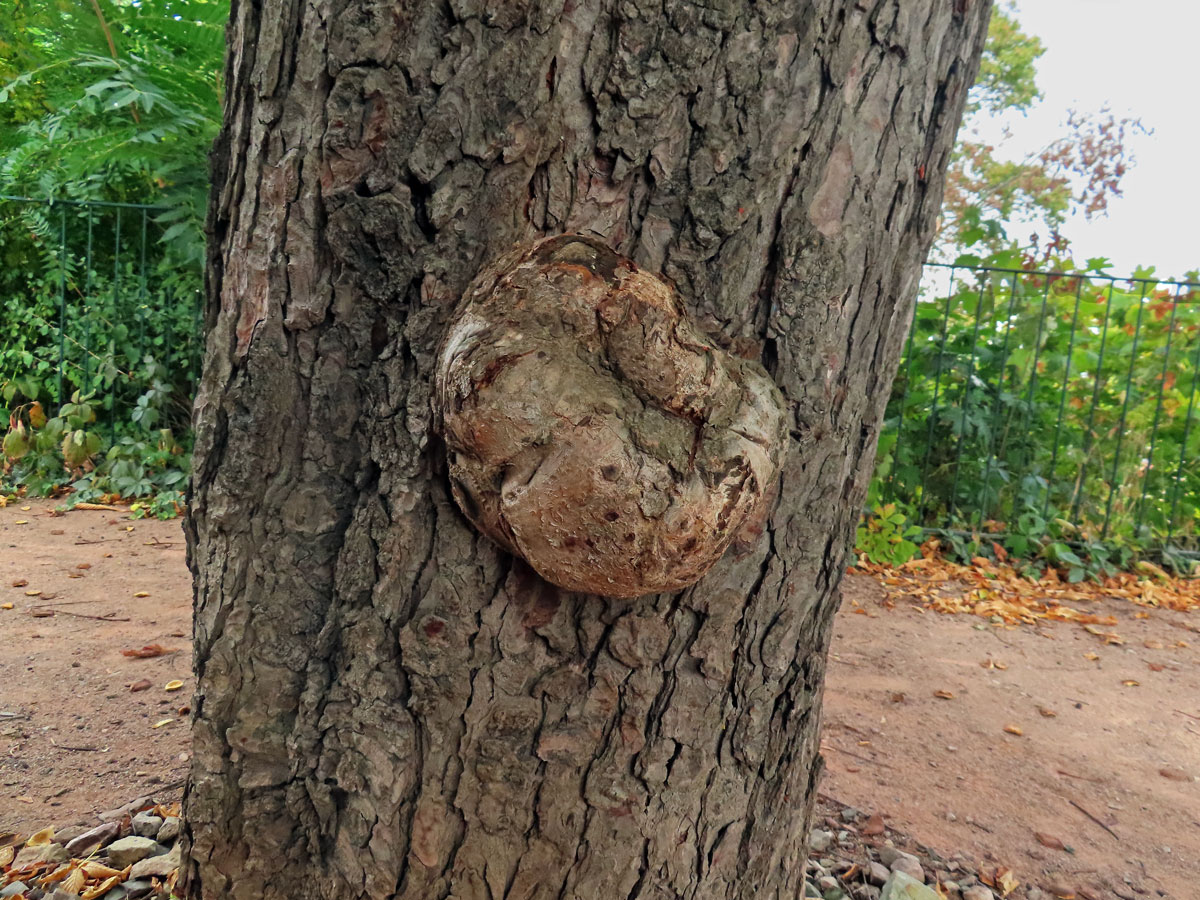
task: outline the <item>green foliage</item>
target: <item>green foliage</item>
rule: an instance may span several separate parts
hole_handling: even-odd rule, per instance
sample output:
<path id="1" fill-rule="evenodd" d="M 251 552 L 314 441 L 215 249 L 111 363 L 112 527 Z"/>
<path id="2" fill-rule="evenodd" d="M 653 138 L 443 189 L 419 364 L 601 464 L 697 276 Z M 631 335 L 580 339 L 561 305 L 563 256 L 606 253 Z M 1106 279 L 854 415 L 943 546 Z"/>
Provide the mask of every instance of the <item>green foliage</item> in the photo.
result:
<path id="1" fill-rule="evenodd" d="M 864 517 L 856 532 L 856 549 L 872 563 L 898 566 L 912 559 L 920 548 L 910 539 L 922 534 L 920 526 L 908 525 L 908 516 L 893 503 L 875 506 L 871 514 Z"/>
<path id="2" fill-rule="evenodd" d="M 206 155 L 218 129 L 225 18 L 229 10 L 228 0 L 13 0 L 0 25 L 0 105 L 0 193 L 59 198 L 156 201 L 171 210 L 158 218 L 178 257 L 197 260 L 203 252 L 202 222 L 207 186 Z"/>
<path id="3" fill-rule="evenodd" d="M 994 540 L 1002 541 L 1005 554 L 1062 569 L 1071 580 L 1105 575 L 1147 551 L 1200 549 L 1200 287 L 1114 281 L 1099 277 L 958 268 L 951 282 L 944 269 L 939 292 L 928 288 L 918 301 L 913 328 L 888 406 L 871 503 L 896 503 L 907 515 L 875 513 L 874 520 L 886 519 L 893 533 L 916 525 L 938 532 L 954 557 L 990 556 Z M 877 538 L 860 528 L 859 551 Z M 1088 260 L 1087 269 L 1103 269 L 1107 260 Z M 979 260 L 963 258 L 959 264 L 973 267 Z"/>
<path id="4" fill-rule="evenodd" d="M 1036 83 L 1036 63 L 1045 52 L 1045 47 L 1039 39 L 1024 32 L 1015 18 L 1015 6 L 1010 3 L 994 7 L 979 72 L 968 99 L 967 115 L 973 115 L 982 111 L 1000 113 L 1010 109 L 1023 111 L 1029 109 L 1042 95 Z"/>

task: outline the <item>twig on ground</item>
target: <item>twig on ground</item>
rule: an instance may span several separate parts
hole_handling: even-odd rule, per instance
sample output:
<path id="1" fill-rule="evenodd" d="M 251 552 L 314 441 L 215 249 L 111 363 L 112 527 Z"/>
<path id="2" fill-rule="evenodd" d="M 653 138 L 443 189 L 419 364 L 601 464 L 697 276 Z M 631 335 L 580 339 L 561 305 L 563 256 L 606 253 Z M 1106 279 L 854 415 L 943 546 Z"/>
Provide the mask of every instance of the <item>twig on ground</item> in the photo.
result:
<path id="1" fill-rule="evenodd" d="M 43 611 L 43 617 L 50 616 L 61 615 L 108 622 L 130 622 L 131 618 L 119 618 L 112 614 L 108 614 L 101 616 L 75 613 L 70 611 L 58 609 L 47 609 L 43 607 L 37 607 L 31 610 L 31 615 L 37 616 L 39 610 Z"/>
<path id="2" fill-rule="evenodd" d="M 1200 721 L 1200 716 L 1194 715 L 1178 709 L 1175 709 L 1174 711 L 1189 718 Z"/>
<path id="3" fill-rule="evenodd" d="M 886 768 L 894 768 L 884 762 L 864 756 L 842 748 L 831 745 L 824 745 L 821 749 L 835 750 L 839 752 L 870 764 Z"/>
<path id="4" fill-rule="evenodd" d="M 1058 774 L 1071 778 L 1099 784 L 1103 783 L 1102 779 L 1097 779 L 1079 775 L 1060 769 L 1056 770 Z"/>
<path id="5" fill-rule="evenodd" d="M 74 542 L 77 545 L 88 545 L 109 542 L 116 542 L 121 539 L 81 539 Z"/>
<path id="6" fill-rule="evenodd" d="M 1074 800 L 1068 798 L 1068 802 L 1078 810 L 1086 815 L 1090 819 L 1109 833 L 1115 840 L 1120 841 L 1120 838 L 1113 829 Z"/>

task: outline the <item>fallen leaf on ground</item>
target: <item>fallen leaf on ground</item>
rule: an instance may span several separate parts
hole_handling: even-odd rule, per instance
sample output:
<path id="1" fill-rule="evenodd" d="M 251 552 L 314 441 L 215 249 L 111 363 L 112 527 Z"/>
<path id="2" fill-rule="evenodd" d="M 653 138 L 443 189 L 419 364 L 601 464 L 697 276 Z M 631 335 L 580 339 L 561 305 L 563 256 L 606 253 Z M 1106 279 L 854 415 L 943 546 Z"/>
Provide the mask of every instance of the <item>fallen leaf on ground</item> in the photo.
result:
<path id="1" fill-rule="evenodd" d="M 16 520 L 13 524 L 20 525 L 28 524 L 28 520 Z"/>
<path id="2" fill-rule="evenodd" d="M 1037 707 L 1039 713 L 1044 717 L 1048 718 L 1058 716 L 1057 712 L 1052 709 L 1042 706 Z"/>
<path id="3" fill-rule="evenodd" d="M 148 679 L 142 679 L 129 685 L 130 692 L 138 692 L 150 689 L 154 684 Z"/>
<path id="4" fill-rule="evenodd" d="M 168 654 L 176 651 L 165 648 L 158 644 L 146 645 L 139 649 L 125 649 L 121 651 L 123 656 L 134 658 L 152 658 Z"/>
<path id="5" fill-rule="evenodd" d="M 5 603 L 0 605 L 0 609 L 7 610 L 11 610 L 14 608 L 14 604 L 10 602 Z"/>
<path id="6" fill-rule="evenodd" d="M 885 827 L 881 815 L 877 813 L 869 817 L 860 830 L 861 835 L 874 836 L 884 833 Z"/>
<path id="7" fill-rule="evenodd" d="M 93 862 L 89 861 L 82 864 L 83 869 L 89 878 L 96 878 L 103 879 L 115 876 L 121 876 L 123 872 L 97 862 Z"/>
<path id="8" fill-rule="evenodd" d="M 0 847 L 0 868 L 9 865 L 12 861 L 15 855 L 15 849 L 10 845 L 4 847 Z"/>
<path id="9" fill-rule="evenodd" d="M 149 592 L 145 591 L 139 591 L 132 594 L 136 598 L 144 598 L 150 596 Z"/>
<path id="10" fill-rule="evenodd" d="M 1052 895 L 1059 900 L 1075 900 L 1077 895 L 1074 889 L 1066 885 L 1056 883 L 1051 885 L 1049 889 Z"/>
<path id="11" fill-rule="evenodd" d="M 1194 780 L 1192 776 L 1183 770 L 1172 767 L 1164 767 L 1159 770 L 1160 775 L 1171 780 L 1182 782 L 1190 782 Z"/>
<path id="12" fill-rule="evenodd" d="M 1023 736 L 1023 730 L 1019 726 L 1010 724 L 1005 726 L 1003 730 L 1007 733 L 1019 736 Z"/>
<path id="13" fill-rule="evenodd" d="M 30 590 L 25 592 L 26 596 L 34 597 L 39 596 L 42 592 L 39 590 Z"/>
<path id="14" fill-rule="evenodd" d="M 1122 684 L 1127 687 L 1140 686 L 1140 682 L 1136 680 L 1130 679 L 1122 680 Z"/>
<path id="15" fill-rule="evenodd" d="M 1093 652 L 1090 652 L 1083 654 L 1085 659 L 1092 661 L 1096 661 L 1100 659 L 1099 655 Z"/>
<path id="16" fill-rule="evenodd" d="M 122 878 L 120 874 L 105 880 L 99 884 L 87 889 L 80 895 L 82 900 L 95 900 L 107 893 L 121 882 Z"/>
<path id="17" fill-rule="evenodd" d="M 996 875 L 995 885 L 1001 892 L 1002 896 L 1006 897 L 1014 891 L 1019 886 L 1019 882 L 1015 877 L 1010 869 L 1005 868 L 997 870 Z"/>
<path id="18" fill-rule="evenodd" d="M 164 689 L 169 692 L 179 691 L 183 686 L 183 681 L 179 680 L 172 680 L 165 685 Z"/>
<path id="19" fill-rule="evenodd" d="M 934 696 L 941 699 L 953 699 L 954 695 L 952 692 L 944 690 L 939 690 L 934 692 Z"/>
<path id="20" fill-rule="evenodd" d="M 1042 845 L 1054 850 L 1064 850 L 1066 845 L 1058 838 L 1050 834 L 1039 832 L 1035 832 L 1035 837 Z"/>
<path id="21" fill-rule="evenodd" d="M 75 568 L 85 570 L 91 568 L 91 563 L 78 563 Z"/>
<path id="22" fill-rule="evenodd" d="M 905 694 L 901 692 L 895 692 L 890 695 L 890 701 L 893 703 L 903 703 L 905 700 Z"/>
<path id="23" fill-rule="evenodd" d="M 1162 664 L 1152 662 L 1148 662 L 1147 665 L 1149 670 L 1155 672 L 1160 672 L 1165 670 L 1165 666 Z"/>
<path id="24" fill-rule="evenodd" d="M 17 579 L 12 582 L 12 587 L 17 588 L 26 586 L 28 583 L 27 579 Z"/>
<path id="25" fill-rule="evenodd" d="M 1164 645 L 1161 641 L 1155 640 L 1144 640 L 1144 646 L 1148 649 L 1163 649 Z"/>
<path id="26" fill-rule="evenodd" d="M 29 847 L 47 845 L 53 841 L 54 833 L 54 827 L 48 827 L 32 834 L 25 844 Z"/>
<path id="27" fill-rule="evenodd" d="M 72 896 L 78 896 L 85 886 L 86 880 L 86 874 L 80 869 L 76 869 L 69 874 L 63 883 L 62 890 Z"/>
<path id="28" fill-rule="evenodd" d="M 156 729 L 170 724 L 175 720 L 169 719 L 164 719 L 155 723 L 152 727 Z"/>

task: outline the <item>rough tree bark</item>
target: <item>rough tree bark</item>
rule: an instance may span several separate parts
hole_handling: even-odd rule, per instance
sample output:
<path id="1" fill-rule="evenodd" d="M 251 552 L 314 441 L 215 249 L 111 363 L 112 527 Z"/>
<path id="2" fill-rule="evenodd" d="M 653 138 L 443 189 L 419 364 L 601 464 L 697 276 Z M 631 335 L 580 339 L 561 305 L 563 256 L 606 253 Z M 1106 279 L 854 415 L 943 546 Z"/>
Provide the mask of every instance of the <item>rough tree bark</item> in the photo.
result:
<path id="1" fill-rule="evenodd" d="M 827 638 L 850 538 L 872 464 L 877 431 L 941 198 L 944 169 L 987 28 L 988 0 L 869 0 L 863 3 L 636 0 L 233 0 L 225 123 L 214 157 L 206 371 L 200 393 L 188 551 L 196 589 L 194 758 L 186 800 L 190 856 L 183 883 L 189 898 L 578 898 L 582 900 L 800 897 L 805 828 L 820 767 L 816 741 Z M 677 284 L 695 319 L 718 344 L 764 363 L 789 403 L 789 448 L 771 515 L 692 589 L 616 601 L 554 589 L 470 527 L 452 501 L 430 406 L 436 348 L 454 305 L 477 271 L 520 241 L 570 230 L 586 231 Z"/>

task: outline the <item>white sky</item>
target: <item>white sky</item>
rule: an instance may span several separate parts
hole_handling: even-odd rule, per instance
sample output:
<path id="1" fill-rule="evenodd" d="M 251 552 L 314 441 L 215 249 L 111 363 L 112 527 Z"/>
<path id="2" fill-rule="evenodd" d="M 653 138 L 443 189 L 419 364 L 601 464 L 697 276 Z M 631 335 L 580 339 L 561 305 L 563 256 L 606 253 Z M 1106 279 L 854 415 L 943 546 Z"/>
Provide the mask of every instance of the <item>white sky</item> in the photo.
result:
<path id="1" fill-rule="evenodd" d="M 1200 32 L 1200 2 L 1181 0 L 1018 0 L 1015 13 L 1024 31 L 1040 37 L 1047 51 L 1037 63 L 1038 81 L 1045 99 L 1027 114 L 1005 117 L 1013 134 L 1009 156 L 1015 158 L 1042 147 L 1062 132 L 1069 108 L 1092 113 L 1107 104 L 1117 116 L 1134 115 L 1154 134 L 1134 136 L 1128 143 L 1136 162 L 1122 182 L 1123 197 L 1110 201 L 1107 216 L 1087 222 L 1082 215 L 1072 218 L 1062 231 L 1072 242 L 1071 253 L 1079 263 L 1092 256 L 1112 259 L 1114 274 L 1131 273 L 1136 266 L 1154 266 L 1160 277 L 1182 277 L 1185 272 L 1200 267 L 1200 54 L 1197 43 Z"/>

